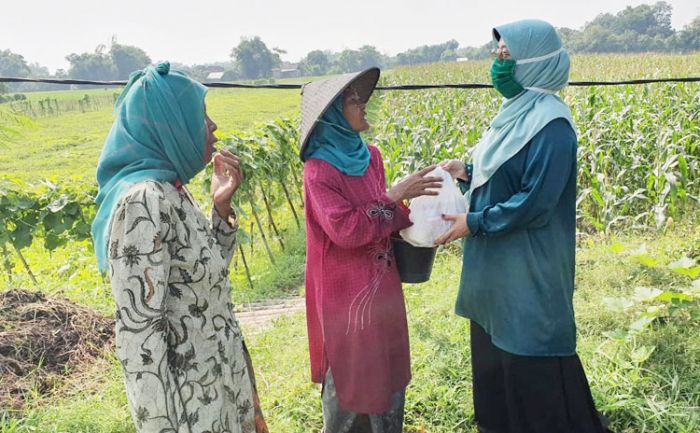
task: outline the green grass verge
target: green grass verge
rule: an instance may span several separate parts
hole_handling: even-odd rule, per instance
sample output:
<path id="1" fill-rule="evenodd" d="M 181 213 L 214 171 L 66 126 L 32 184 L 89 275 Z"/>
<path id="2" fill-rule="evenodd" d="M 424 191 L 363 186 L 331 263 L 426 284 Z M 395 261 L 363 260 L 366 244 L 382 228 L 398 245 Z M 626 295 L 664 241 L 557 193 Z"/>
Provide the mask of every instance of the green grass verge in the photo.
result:
<path id="1" fill-rule="evenodd" d="M 577 289 L 575 299 L 579 330 L 579 352 L 587 372 L 598 407 L 611 417 L 613 430 L 619 433 L 696 433 L 700 425 L 700 322 L 688 315 L 693 311 L 679 304 L 676 313 L 661 317 L 624 339 L 615 337 L 637 320 L 637 313 L 653 306 L 647 301 L 635 301 L 620 311 L 604 306 L 611 303 L 607 298 L 634 299 L 635 287 L 646 287 L 679 292 L 693 285 L 692 279 L 670 270 L 667 265 L 681 257 L 700 257 L 700 227 L 695 216 L 691 222 L 666 233 L 633 233 L 605 238 L 599 237 L 581 240 L 578 255 Z M 411 337 L 413 377 L 407 396 L 406 431 L 438 433 L 475 432 L 473 421 L 468 322 L 454 315 L 453 308 L 461 261 L 455 250 L 439 254 L 431 281 L 425 284 L 405 286 Z M 272 432 L 318 432 L 322 424 L 318 387 L 310 383 L 305 322 L 302 314 L 280 320 L 270 331 L 249 338 L 248 342 L 255 366 L 262 403 Z M 34 401 L 19 420 L 0 422 L 0 432 L 133 432 L 125 405 L 119 366 L 111 360 L 108 367 L 93 371 L 100 383 L 86 387 L 73 383 L 74 391 L 61 390 L 61 397 Z M 640 255 L 638 249 L 646 244 L 646 254 Z"/>
<path id="2" fill-rule="evenodd" d="M 29 99 L 36 108 L 37 100 L 48 97 L 59 100 L 59 104 L 69 101 L 76 101 L 87 95 L 104 101 L 98 110 L 85 112 L 75 111 L 33 118 L 33 126 L 22 125 L 19 134 L 6 138 L 0 156 L 0 173 L 32 182 L 47 178 L 52 178 L 63 181 L 72 177 L 94 180 L 96 165 L 105 139 L 113 122 L 112 96 L 117 89 L 98 90 L 90 89 L 59 92 L 44 92 L 30 95 Z M 218 124 L 220 137 L 237 130 L 248 130 L 263 122 L 279 117 L 291 117 L 298 114 L 300 98 L 298 90 L 210 89 L 206 100 L 208 113 Z"/>

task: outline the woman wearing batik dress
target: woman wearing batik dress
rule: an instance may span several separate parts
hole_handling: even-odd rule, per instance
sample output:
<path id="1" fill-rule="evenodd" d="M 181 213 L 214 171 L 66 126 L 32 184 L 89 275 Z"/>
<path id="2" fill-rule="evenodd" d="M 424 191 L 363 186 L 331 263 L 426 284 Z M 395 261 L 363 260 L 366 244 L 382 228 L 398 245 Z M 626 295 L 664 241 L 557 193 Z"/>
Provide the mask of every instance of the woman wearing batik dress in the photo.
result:
<path id="1" fill-rule="evenodd" d="M 236 244 L 237 223 L 230 205 L 232 195 L 241 183 L 242 177 L 237 157 L 226 151 L 214 154 L 216 125 L 207 117 L 204 103 L 206 88 L 180 72 L 170 70 L 168 62 L 133 73 L 116 106 L 116 118 L 105 144 L 97 169 L 99 187 L 98 212 L 92 227 L 99 267 L 109 273 L 116 306 L 116 355 L 123 368 L 128 402 L 138 433 L 261 433 L 267 431 L 259 406 L 252 365 L 233 311 L 228 269 Z M 211 219 L 206 218 L 184 186 L 214 157 L 211 192 L 213 201 Z"/>
<path id="2" fill-rule="evenodd" d="M 411 224 L 406 209 L 399 205 L 402 200 L 436 192 L 428 189 L 440 187 L 439 178 L 423 177 L 431 167 L 411 176 L 387 192 L 382 160 L 379 150 L 364 143 L 359 134 L 369 127 L 365 117 L 365 106 L 379 78 L 379 70 L 375 68 L 363 72 L 312 83 L 304 86 L 302 103 L 302 140 L 301 157 L 304 162 L 304 180 L 307 239 L 306 292 L 307 319 L 312 377 L 314 382 L 323 384 L 322 395 L 325 433 L 398 433 L 402 431 L 405 390 L 411 378 L 408 334 L 404 301 L 399 275 L 394 261 L 390 236 Z"/>

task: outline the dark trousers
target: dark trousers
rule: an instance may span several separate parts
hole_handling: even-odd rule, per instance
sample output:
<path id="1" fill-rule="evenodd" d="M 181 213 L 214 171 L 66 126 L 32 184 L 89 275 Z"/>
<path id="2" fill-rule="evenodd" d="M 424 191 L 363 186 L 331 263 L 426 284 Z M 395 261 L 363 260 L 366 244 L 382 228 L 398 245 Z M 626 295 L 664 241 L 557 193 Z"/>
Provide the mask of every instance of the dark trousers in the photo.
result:
<path id="1" fill-rule="evenodd" d="M 341 408 L 337 395 L 332 374 L 330 368 L 326 375 L 322 390 L 322 404 L 324 420 L 324 428 L 322 433 L 401 433 L 403 429 L 405 394 L 405 390 L 395 393 L 392 398 L 393 406 L 389 411 L 382 414 L 372 415 L 356 413 Z"/>

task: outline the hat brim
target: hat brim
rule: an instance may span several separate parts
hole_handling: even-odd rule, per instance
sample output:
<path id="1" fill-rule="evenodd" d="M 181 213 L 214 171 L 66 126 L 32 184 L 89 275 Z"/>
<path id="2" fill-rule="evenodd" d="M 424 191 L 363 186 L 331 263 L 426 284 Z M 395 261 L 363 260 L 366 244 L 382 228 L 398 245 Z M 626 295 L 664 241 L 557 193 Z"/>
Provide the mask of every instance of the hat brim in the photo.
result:
<path id="1" fill-rule="evenodd" d="M 348 88 L 352 86 L 357 92 L 362 102 L 367 103 L 374 91 L 380 77 L 380 68 L 374 67 L 356 73 L 319 81 L 308 84 L 302 90 L 302 119 L 300 155 L 301 160 L 305 162 L 304 153 L 307 149 L 309 140 L 320 118 L 325 114 L 336 99 Z M 315 103 L 322 103 L 322 109 L 318 110 Z M 311 115 L 313 119 L 305 121 L 305 115 Z"/>

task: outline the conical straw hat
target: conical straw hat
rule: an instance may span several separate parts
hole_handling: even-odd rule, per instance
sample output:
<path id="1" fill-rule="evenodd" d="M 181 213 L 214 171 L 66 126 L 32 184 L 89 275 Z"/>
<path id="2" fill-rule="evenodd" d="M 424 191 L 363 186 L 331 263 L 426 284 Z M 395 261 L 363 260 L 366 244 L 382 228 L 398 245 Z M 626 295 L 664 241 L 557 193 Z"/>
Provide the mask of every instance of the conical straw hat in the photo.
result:
<path id="1" fill-rule="evenodd" d="M 318 121 L 336 99 L 347 88 L 351 86 L 357 90 L 359 96 L 363 102 L 367 102 L 376 87 L 380 74 L 379 68 L 374 67 L 360 72 L 340 75 L 329 79 L 312 82 L 305 85 L 302 89 L 301 118 L 300 144 L 300 156 L 303 162 L 303 154 L 307 146 L 311 134 Z"/>

